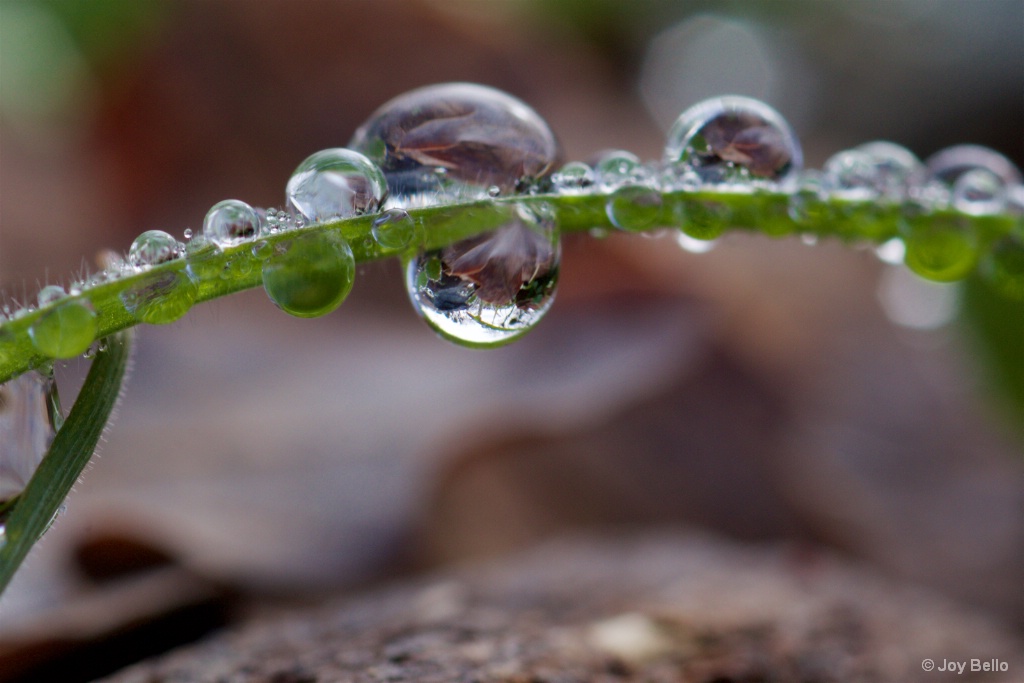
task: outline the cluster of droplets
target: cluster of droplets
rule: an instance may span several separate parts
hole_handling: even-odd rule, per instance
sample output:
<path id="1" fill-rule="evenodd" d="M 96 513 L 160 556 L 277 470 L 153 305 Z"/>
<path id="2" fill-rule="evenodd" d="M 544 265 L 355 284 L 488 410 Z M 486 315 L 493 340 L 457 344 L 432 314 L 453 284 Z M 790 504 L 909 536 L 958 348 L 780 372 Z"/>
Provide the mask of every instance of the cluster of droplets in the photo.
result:
<path id="1" fill-rule="evenodd" d="M 90 349 L 100 324 L 82 289 L 133 275 L 132 284 L 119 293 L 125 312 L 141 323 L 164 324 L 179 319 L 199 298 L 204 280 L 258 276 L 272 302 L 291 315 L 312 318 L 334 310 L 350 292 L 356 271 L 353 249 L 339 230 L 301 230 L 306 226 L 366 215 L 374 216 L 364 247 L 371 253 L 403 256 L 408 294 L 417 312 L 442 336 L 472 346 L 500 345 L 530 330 L 550 307 L 556 290 L 560 258 L 559 232 L 553 211 L 541 202 L 516 203 L 516 196 L 551 194 L 564 197 L 602 195 L 609 224 L 634 233 L 669 226 L 682 248 L 706 252 L 726 229 L 752 221 L 767 234 L 788 234 L 806 225 L 805 242 L 815 243 L 814 229 L 829 224 L 837 235 L 871 239 L 881 260 L 904 264 L 922 277 L 943 282 L 960 279 L 977 269 L 1004 293 L 1024 299 L 1024 227 L 987 245 L 972 230 L 972 218 L 1009 213 L 1024 217 L 1024 192 L 1019 171 L 1002 154 L 977 146 L 954 146 L 921 162 L 911 151 L 890 142 L 873 142 L 834 154 L 820 170 L 804 169 L 799 141 L 780 114 L 760 101 L 734 96 L 713 98 L 685 110 L 671 128 L 662 159 L 645 163 L 629 151 L 613 149 L 562 165 L 557 141 L 545 121 L 522 101 L 490 87 L 460 83 L 422 87 L 385 103 L 356 131 L 347 148 L 324 149 L 301 162 L 286 184 L 284 209 L 259 209 L 232 198 L 211 207 L 198 234 L 186 230 L 184 243 L 164 231 L 150 230 L 136 237 L 125 258 L 108 253 L 103 271 L 67 290 L 52 285 L 40 291 L 38 305 L 47 310 L 28 331 L 36 350 L 48 358 L 71 358 Z M 446 246 L 433 246 L 429 230 L 409 213 L 412 208 L 478 201 L 478 209 L 458 215 L 474 223 L 473 236 Z M 722 193 L 770 193 L 784 199 L 779 215 L 743 216 Z"/>

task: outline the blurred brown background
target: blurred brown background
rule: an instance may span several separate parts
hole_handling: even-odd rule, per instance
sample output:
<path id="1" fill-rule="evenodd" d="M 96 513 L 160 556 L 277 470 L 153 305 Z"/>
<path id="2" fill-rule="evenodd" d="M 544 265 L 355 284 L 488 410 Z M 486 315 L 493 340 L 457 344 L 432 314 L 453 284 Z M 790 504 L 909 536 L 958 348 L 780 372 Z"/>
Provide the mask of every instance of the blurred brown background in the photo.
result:
<path id="1" fill-rule="evenodd" d="M 1020 628 L 1024 623 L 1024 462 L 1019 433 L 986 384 L 967 329 L 955 319 L 957 289 L 928 286 L 882 267 L 870 253 L 825 243 L 732 236 L 707 255 L 687 254 L 665 238 L 567 239 L 560 299 L 538 329 L 512 347 L 485 353 L 453 347 L 435 338 L 406 304 L 397 263 L 363 265 L 349 302 L 322 320 L 291 320 L 257 291 L 202 305 L 175 325 L 140 330 L 135 374 L 98 461 L 0 605 L 0 653 L 22 652 L 9 662 L 55 661 L 70 640 L 100 642 L 128 622 L 145 623 L 192 605 L 164 648 L 275 600 L 311 599 L 421 568 L 504 553 L 570 530 L 691 525 L 746 542 L 782 541 L 811 552 L 828 547 L 903 580 L 931 587 Z M 1024 162 L 1024 5 L 1017 0 L 931 0 L 719 2 L 652 0 L 355 1 L 7 0 L 0 7 L 0 284 L 9 297 L 32 298 L 39 287 L 93 267 L 93 255 L 105 246 L 124 251 L 142 229 L 197 230 L 209 205 L 228 197 L 279 207 L 289 172 L 314 150 L 343 144 L 372 110 L 396 94 L 427 83 L 462 80 L 491 84 L 523 99 L 548 120 L 572 160 L 612 146 L 656 159 L 675 114 L 702 98 L 731 92 L 761 98 L 777 108 L 797 130 L 812 168 L 843 147 L 881 138 L 896 141 L 923 157 L 951 143 L 978 142 Z M 140 564 L 184 566 L 191 578 L 178 601 L 143 591 L 129 599 L 119 581 Z M 84 363 L 62 368 L 67 406 Z"/>

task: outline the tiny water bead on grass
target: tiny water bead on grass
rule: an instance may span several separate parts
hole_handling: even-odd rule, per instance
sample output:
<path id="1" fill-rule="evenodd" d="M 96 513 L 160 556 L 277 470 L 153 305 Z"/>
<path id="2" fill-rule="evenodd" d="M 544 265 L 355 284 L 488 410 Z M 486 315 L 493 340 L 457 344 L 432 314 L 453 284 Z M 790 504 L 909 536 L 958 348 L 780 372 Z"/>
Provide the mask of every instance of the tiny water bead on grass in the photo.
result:
<path id="1" fill-rule="evenodd" d="M 202 235 L 204 240 L 222 246 L 227 246 L 252 238 L 260 233 L 260 219 L 254 209 L 248 204 L 239 200 L 229 199 L 215 204 L 209 211 L 204 219 Z"/>

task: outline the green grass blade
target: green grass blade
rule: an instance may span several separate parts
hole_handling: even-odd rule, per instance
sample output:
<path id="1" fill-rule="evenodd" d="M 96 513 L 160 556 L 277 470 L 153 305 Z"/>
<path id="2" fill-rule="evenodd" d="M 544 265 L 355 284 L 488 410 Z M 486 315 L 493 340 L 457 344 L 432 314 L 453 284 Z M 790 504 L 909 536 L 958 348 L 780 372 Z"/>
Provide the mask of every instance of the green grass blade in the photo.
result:
<path id="1" fill-rule="evenodd" d="M 0 548 L 0 593 L 1 595 L 33 545 L 45 531 L 90 459 L 117 401 L 129 361 L 131 336 L 128 331 L 109 337 L 106 350 L 97 354 L 75 404 L 30 481 L 10 512 L 6 525 L 6 541 Z"/>

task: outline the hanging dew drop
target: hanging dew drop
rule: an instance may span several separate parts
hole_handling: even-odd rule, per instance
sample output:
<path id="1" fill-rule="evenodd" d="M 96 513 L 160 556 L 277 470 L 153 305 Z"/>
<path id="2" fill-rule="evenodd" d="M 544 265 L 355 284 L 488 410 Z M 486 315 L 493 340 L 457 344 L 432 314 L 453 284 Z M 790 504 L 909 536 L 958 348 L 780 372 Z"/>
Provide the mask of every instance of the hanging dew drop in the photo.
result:
<path id="1" fill-rule="evenodd" d="M 904 261 L 908 268 L 923 278 L 939 282 L 950 282 L 964 279 L 974 268 L 978 257 L 976 239 L 972 232 L 964 224 L 954 219 L 931 216 L 924 220 L 918 218 L 910 222 L 904 242 L 906 251 Z"/>
<path id="2" fill-rule="evenodd" d="M 348 243 L 336 232 L 324 233 L 308 233 L 276 246 L 273 253 L 264 261 L 262 268 L 263 285 L 268 296 L 277 307 L 289 314 L 304 318 L 321 316 L 336 309 L 349 293 L 354 282 L 355 264 L 353 253 Z"/>
<path id="3" fill-rule="evenodd" d="M 121 293 L 120 297 L 127 311 L 140 322 L 157 325 L 171 323 L 182 317 L 194 305 L 198 292 L 198 286 L 184 272 L 167 272 L 152 274 L 136 283 L 130 288 Z"/>
<path id="4" fill-rule="evenodd" d="M 87 302 L 74 300 L 59 305 L 45 314 L 30 327 L 29 335 L 35 349 L 50 358 L 63 359 L 75 357 L 87 350 L 95 338 L 97 331 L 97 323 L 96 314 Z"/>
<path id="5" fill-rule="evenodd" d="M 613 192 L 606 203 L 606 213 L 612 224 L 620 230 L 633 231 L 642 231 L 657 224 L 661 215 L 662 201 L 661 196 L 655 189 L 642 185 L 623 185 Z"/>
<path id="6" fill-rule="evenodd" d="M 980 265 L 980 271 L 991 286 L 1007 298 L 1024 302 L 1024 238 L 1014 237 L 1006 237 L 995 244 Z"/>
<path id="7" fill-rule="evenodd" d="M 150 230 L 141 234 L 133 241 L 128 254 L 128 261 L 134 268 L 140 268 L 156 265 L 176 259 L 181 253 L 181 246 L 175 238 L 166 232 L 158 230 Z"/>
<path id="8" fill-rule="evenodd" d="M 373 238 L 379 246 L 385 249 L 392 249 L 397 250 L 404 249 L 410 246 L 415 238 L 416 226 L 408 212 L 403 209 L 390 209 L 383 212 L 372 224 L 372 232 Z"/>
<path id="9" fill-rule="evenodd" d="M 732 220 L 732 212 L 727 204 L 710 200 L 702 200 L 692 199 L 680 204 L 678 210 L 678 221 L 680 229 L 684 235 L 696 240 L 709 241 L 714 240 L 721 236 Z"/>
<path id="10" fill-rule="evenodd" d="M 510 342 L 534 327 L 553 303 L 560 264 L 560 246 L 554 221 L 543 211 L 507 205 L 507 222 L 496 230 L 464 240 L 439 250 L 422 253 L 408 263 L 406 270 L 406 286 L 415 309 L 441 336 L 465 346 L 481 348 L 501 345 Z"/>
<path id="11" fill-rule="evenodd" d="M 333 148 L 315 153 L 300 164 L 287 183 L 286 192 L 288 205 L 310 223 L 321 222 L 350 217 L 378 211 L 386 195 L 387 185 L 381 170 L 363 154 L 349 149 Z"/>
<path id="12" fill-rule="evenodd" d="M 204 220 L 202 233 L 205 240 L 223 246 L 229 246 L 254 237 L 258 235 L 260 230 L 260 220 L 254 209 L 248 204 L 240 200 L 228 199 L 215 204 L 209 211 Z"/>
<path id="13" fill-rule="evenodd" d="M 363 153 L 383 170 L 393 206 L 408 208 L 433 205 L 446 201 L 485 198 L 494 186 L 503 194 L 513 193 L 546 175 L 557 165 L 559 150 L 554 136 L 546 122 L 523 102 L 494 88 L 468 83 L 450 83 L 424 87 L 405 93 L 384 104 L 358 129 L 349 146 Z"/>
<path id="14" fill-rule="evenodd" d="M 745 97 L 729 96 L 704 101 L 683 112 L 670 130 L 663 160 L 675 167 L 678 172 L 693 171 L 703 184 L 743 189 L 754 187 L 788 190 L 794 186 L 802 166 L 802 152 L 798 141 L 787 123 L 776 111 L 760 101 Z"/>

